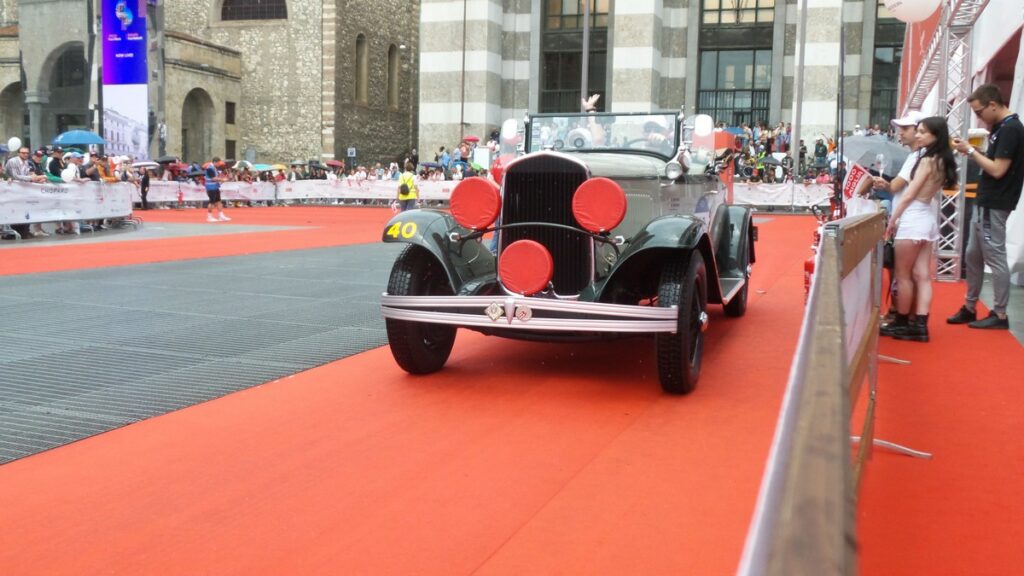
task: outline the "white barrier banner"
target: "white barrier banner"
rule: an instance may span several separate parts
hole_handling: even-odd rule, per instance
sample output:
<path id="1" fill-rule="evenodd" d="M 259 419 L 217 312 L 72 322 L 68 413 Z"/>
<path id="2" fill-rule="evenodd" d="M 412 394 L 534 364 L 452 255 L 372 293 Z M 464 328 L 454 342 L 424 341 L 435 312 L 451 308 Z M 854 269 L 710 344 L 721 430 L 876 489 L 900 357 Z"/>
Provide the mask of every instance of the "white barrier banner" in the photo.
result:
<path id="1" fill-rule="evenodd" d="M 176 181 L 166 181 L 153 179 L 150 183 L 150 187 L 147 197 L 147 202 L 178 202 L 179 200 L 185 202 L 196 202 L 208 200 L 204 187 L 191 183 L 180 183 Z M 139 190 L 135 189 L 133 197 L 135 200 L 141 202 L 141 196 Z"/>
<path id="2" fill-rule="evenodd" d="M 397 198 L 398 181 L 394 180 L 302 180 L 294 182 L 278 182 L 278 199 L 284 200 L 329 198 L 334 199 L 352 199 L 393 200 Z M 425 200 L 448 200 L 457 181 L 418 181 L 419 198 Z"/>
<path id="3" fill-rule="evenodd" d="M 276 197 L 276 184 L 269 182 L 226 182 L 221 185 L 221 195 L 223 200 L 238 201 L 273 201 Z M 205 188 L 203 192 L 205 196 Z"/>
<path id="4" fill-rule="evenodd" d="M 828 184 L 796 184 L 791 182 L 779 184 L 753 183 L 747 183 L 735 182 L 734 187 L 734 203 L 742 205 L 808 207 L 812 205 L 827 206 L 834 192 L 832 185 Z"/>
<path id="5" fill-rule="evenodd" d="M 16 224 L 126 217 L 132 215 L 132 185 L 127 183 L 108 184 L 96 182 L 74 183 L 70 184 L 58 183 L 37 184 L 11 181 L 0 183 L 0 224 Z"/>

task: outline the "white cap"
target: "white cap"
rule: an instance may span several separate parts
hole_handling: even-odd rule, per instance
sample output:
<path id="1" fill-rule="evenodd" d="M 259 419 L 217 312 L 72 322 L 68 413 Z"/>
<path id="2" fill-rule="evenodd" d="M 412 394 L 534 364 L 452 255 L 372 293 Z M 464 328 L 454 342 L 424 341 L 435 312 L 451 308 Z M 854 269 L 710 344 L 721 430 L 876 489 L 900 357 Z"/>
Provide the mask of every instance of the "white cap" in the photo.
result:
<path id="1" fill-rule="evenodd" d="M 894 127 L 902 127 L 915 126 L 928 116 L 920 111 L 909 111 L 904 117 L 892 120 L 891 122 Z"/>

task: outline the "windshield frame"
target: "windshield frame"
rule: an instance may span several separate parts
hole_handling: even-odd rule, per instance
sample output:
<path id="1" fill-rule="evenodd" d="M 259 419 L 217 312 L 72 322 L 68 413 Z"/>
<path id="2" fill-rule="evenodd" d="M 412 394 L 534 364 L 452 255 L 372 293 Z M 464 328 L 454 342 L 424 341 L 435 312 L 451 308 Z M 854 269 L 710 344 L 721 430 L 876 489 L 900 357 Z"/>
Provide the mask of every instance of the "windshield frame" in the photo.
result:
<path id="1" fill-rule="evenodd" d="M 616 112 L 568 113 L 541 113 L 528 115 L 528 121 L 525 132 L 525 144 L 524 151 L 528 153 L 546 150 L 553 150 L 565 153 L 624 153 L 652 155 L 669 162 L 677 156 L 681 141 L 682 131 L 678 111 L 659 110 L 648 112 L 634 112 L 620 113 Z M 634 123 L 628 121 L 646 117 L 662 117 L 671 128 L 671 135 L 664 145 L 656 147 L 627 147 L 606 145 L 594 146 L 588 142 L 580 146 L 575 146 L 560 138 L 552 137 L 550 142 L 538 142 L 541 128 L 557 124 L 556 119 L 561 119 L 567 125 L 559 127 L 569 132 L 576 130 L 583 130 L 582 126 L 593 122 L 603 127 L 615 127 L 617 118 L 627 119 L 623 123 L 623 127 L 643 126 L 638 122 Z M 591 138 L 588 129 L 585 138 Z M 561 140 L 561 146 L 557 145 Z"/>

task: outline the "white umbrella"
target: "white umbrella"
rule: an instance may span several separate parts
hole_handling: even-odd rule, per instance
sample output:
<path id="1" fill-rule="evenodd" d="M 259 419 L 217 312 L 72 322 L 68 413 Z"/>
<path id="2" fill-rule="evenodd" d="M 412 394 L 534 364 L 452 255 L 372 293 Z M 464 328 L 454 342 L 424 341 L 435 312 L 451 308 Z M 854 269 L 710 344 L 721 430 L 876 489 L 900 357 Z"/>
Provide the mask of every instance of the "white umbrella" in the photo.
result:
<path id="1" fill-rule="evenodd" d="M 237 170 L 244 168 L 252 169 L 252 164 L 245 160 L 240 160 L 234 164 L 233 168 Z"/>
<path id="2" fill-rule="evenodd" d="M 139 161 L 141 162 L 136 162 L 132 164 L 132 168 L 151 168 L 155 169 L 160 167 L 160 164 L 153 161 Z"/>

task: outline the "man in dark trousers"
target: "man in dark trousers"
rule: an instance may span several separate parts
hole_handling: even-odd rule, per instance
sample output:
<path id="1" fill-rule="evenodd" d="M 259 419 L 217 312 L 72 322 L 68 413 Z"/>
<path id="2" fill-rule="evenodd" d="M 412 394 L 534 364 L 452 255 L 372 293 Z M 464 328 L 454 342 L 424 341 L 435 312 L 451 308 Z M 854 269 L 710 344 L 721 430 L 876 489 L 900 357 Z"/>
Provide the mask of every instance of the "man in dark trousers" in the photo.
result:
<path id="1" fill-rule="evenodd" d="M 205 186 L 208 196 L 208 209 L 207 222 L 230 221 L 231 219 L 224 214 L 221 196 L 221 183 L 224 179 L 219 170 L 224 166 L 219 157 L 214 157 L 207 165 L 205 172 Z M 218 210 L 219 216 L 214 217 L 214 209 Z"/>
<path id="2" fill-rule="evenodd" d="M 968 324 L 970 328 L 989 329 L 1010 329 L 1006 311 L 1009 299 L 1010 275 L 1005 244 L 1007 219 L 1018 203 L 1024 181 L 1024 127 L 1017 115 L 1009 110 L 998 87 L 992 84 L 985 84 L 976 89 L 967 100 L 976 116 L 991 129 L 986 154 L 981 154 L 968 143 L 959 139 L 954 140 L 955 148 L 975 161 L 982 170 L 974 207 L 969 226 L 969 238 L 965 256 L 966 277 L 968 286 L 964 306 L 946 321 L 951 324 Z M 984 278 L 984 269 L 986 265 L 992 270 L 993 304 L 989 316 L 978 321 L 976 309 Z"/>

